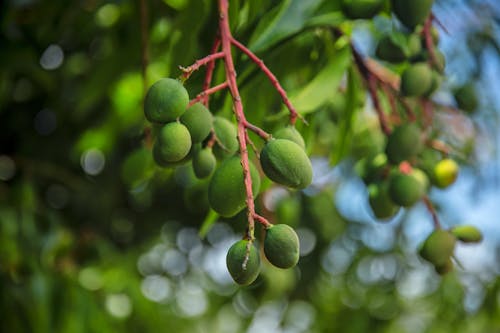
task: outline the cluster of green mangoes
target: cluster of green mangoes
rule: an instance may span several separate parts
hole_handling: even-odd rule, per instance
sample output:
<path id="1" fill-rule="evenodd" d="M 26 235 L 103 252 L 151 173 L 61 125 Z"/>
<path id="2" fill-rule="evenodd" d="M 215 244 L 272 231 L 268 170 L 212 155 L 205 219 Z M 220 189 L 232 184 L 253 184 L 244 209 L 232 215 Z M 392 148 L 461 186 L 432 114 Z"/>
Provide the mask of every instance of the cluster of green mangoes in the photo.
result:
<path id="1" fill-rule="evenodd" d="M 387 139 L 385 151 L 372 156 L 365 157 L 358 162 L 356 168 L 362 179 L 367 185 L 369 197 L 369 204 L 375 217 L 382 220 L 391 218 L 397 213 L 400 207 L 411 207 L 423 198 L 429 190 L 431 185 L 441 188 L 445 188 L 451 185 L 456 180 L 459 170 L 458 164 L 453 159 L 445 158 L 433 150 L 424 147 L 422 133 L 420 129 L 416 123 L 407 123 L 395 127 Z"/>
<path id="2" fill-rule="evenodd" d="M 451 259 L 452 258 L 455 246 L 457 240 L 466 243 L 476 243 L 482 241 L 482 234 L 475 226 L 469 225 L 462 225 L 453 227 L 449 230 L 438 229 L 434 231 L 429 235 L 421 246 L 419 252 L 420 256 L 429 262 L 434 266 L 437 273 L 442 274 L 447 273 L 453 269 L 453 263 Z"/>
<path id="3" fill-rule="evenodd" d="M 191 162 L 196 178 L 210 180 L 201 184 L 206 187 L 206 192 L 196 186 L 196 195 L 206 195 L 211 208 L 222 217 L 233 217 L 246 207 L 247 197 L 242 162 L 238 150 L 237 128 L 233 123 L 225 118 L 215 116 L 200 102 L 189 107 L 189 94 L 180 81 L 166 77 L 153 84 L 146 95 L 145 104 L 145 117 L 156 126 L 153 156 L 155 163 L 162 167 L 175 167 Z M 277 131 L 267 139 L 260 153 L 260 165 L 264 174 L 274 182 L 292 189 L 303 189 L 312 182 L 312 167 L 311 162 L 305 151 L 305 143 L 299 132 L 292 126 L 286 126 Z M 293 267 L 298 262 L 298 238 L 292 228 L 285 224 L 277 224 L 267 228 L 264 244 L 265 255 L 273 265 L 283 268 Z M 249 284 L 258 274 L 259 259 L 256 251 L 246 239 L 234 244 L 228 254 L 228 268 L 236 283 Z M 249 159 L 249 167 L 253 196 L 257 196 L 260 190 L 261 177 L 256 166 Z"/>
<path id="4" fill-rule="evenodd" d="M 293 228 L 286 224 L 277 224 L 269 226 L 266 230 L 263 247 L 265 256 L 270 263 L 279 268 L 286 269 L 294 267 L 298 263 L 299 257 L 299 240 L 297 235 Z M 244 239 L 233 244 L 230 248 L 227 254 L 226 261 L 227 267 L 234 281 L 242 285 L 247 285 L 252 283 L 258 277 L 260 270 L 260 258 L 258 249 L 254 246 L 252 241 Z"/>

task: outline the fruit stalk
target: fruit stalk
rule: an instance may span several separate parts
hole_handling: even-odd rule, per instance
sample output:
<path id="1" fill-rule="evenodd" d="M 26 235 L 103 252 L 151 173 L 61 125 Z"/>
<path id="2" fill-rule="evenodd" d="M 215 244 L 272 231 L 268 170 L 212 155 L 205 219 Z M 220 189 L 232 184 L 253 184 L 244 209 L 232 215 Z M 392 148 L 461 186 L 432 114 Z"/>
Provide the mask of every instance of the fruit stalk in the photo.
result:
<path id="1" fill-rule="evenodd" d="M 391 132 L 388 122 L 387 118 L 381 106 L 377 93 L 377 81 L 375 77 L 370 73 L 369 73 L 367 78 L 368 84 L 369 93 L 372 99 L 375 109 L 377 113 L 382 130 L 387 137 Z"/>
<path id="2" fill-rule="evenodd" d="M 289 110 L 290 114 L 290 124 L 294 125 L 298 117 L 305 122 L 305 120 L 300 116 L 292 105 L 288 98 L 285 90 L 284 90 L 276 77 L 269 68 L 265 65 L 263 60 L 259 58 L 251 51 L 246 47 L 235 39 L 231 37 L 231 43 L 241 50 L 244 53 L 256 64 L 269 79 L 271 83 L 279 93 L 281 97 L 283 102 Z"/>
<path id="3" fill-rule="evenodd" d="M 189 102 L 188 107 L 192 106 L 198 102 L 207 100 L 208 96 L 210 95 L 226 88 L 229 86 L 227 81 L 224 82 L 211 88 L 209 88 L 205 89 Z"/>
<path id="4" fill-rule="evenodd" d="M 422 199 L 426 207 L 430 213 L 431 214 L 435 230 L 436 229 L 441 229 L 441 227 L 437 213 L 428 196 L 424 196 L 423 199 Z"/>
<path id="5" fill-rule="evenodd" d="M 205 91 L 209 89 L 212 81 L 213 74 L 215 67 L 215 60 L 212 60 L 207 64 L 205 77 L 202 88 L 204 92 Z M 211 49 L 210 54 L 216 53 L 220 46 L 221 42 L 219 36 L 217 36 L 214 41 L 213 45 Z M 209 95 L 205 95 L 203 99 L 203 103 L 208 109 L 209 101 Z"/>
<path id="6" fill-rule="evenodd" d="M 193 72 L 197 70 L 201 67 L 207 65 L 217 59 L 219 59 L 224 57 L 224 53 L 222 52 L 218 52 L 216 53 L 210 54 L 205 57 L 201 59 L 196 60 L 194 64 L 187 67 L 185 67 L 179 66 L 182 71 L 183 71 L 182 78 L 185 80 L 189 78 Z"/>
<path id="7" fill-rule="evenodd" d="M 431 31 L 432 23 L 432 19 L 433 21 L 432 15 L 429 15 L 424 24 L 422 33 L 424 37 L 425 41 L 425 46 L 429 53 L 429 64 L 432 68 L 433 67 L 437 64 L 434 46 Z"/>

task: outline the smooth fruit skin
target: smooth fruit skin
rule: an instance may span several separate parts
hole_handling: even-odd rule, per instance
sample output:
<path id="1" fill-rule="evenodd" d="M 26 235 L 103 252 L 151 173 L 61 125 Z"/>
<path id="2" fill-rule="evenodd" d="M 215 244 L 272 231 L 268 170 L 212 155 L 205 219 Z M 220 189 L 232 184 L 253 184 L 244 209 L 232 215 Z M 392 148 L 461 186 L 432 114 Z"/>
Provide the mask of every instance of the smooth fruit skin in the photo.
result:
<path id="1" fill-rule="evenodd" d="M 464 111 L 471 113 L 475 111 L 478 107 L 479 103 L 474 85 L 471 83 L 467 83 L 456 90 L 454 94 L 455 99 L 459 108 Z"/>
<path id="2" fill-rule="evenodd" d="M 391 199 L 388 192 L 387 184 L 384 183 L 380 184 L 374 184 L 370 185 L 368 189 L 369 197 L 369 204 L 372 210 L 374 216 L 378 219 L 388 219 L 394 216 L 398 212 L 399 208 Z"/>
<path id="3" fill-rule="evenodd" d="M 297 130 L 294 126 L 287 126 L 283 128 L 282 128 L 276 132 L 273 136 L 278 139 L 286 139 L 294 142 L 302 148 L 305 149 L 305 142 L 302 136 Z"/>
<path id="4" fill-rule="evenodd" d="M 194 171 L 197 178 L 205 178 L 211 175 L 215 169 L 217 161 L 213 153 L 211 148 L 204 148 L 197 152 L 193 157 L 192 163 Z"/>
<path id="5" fill-rule="evenodd" d="M 260 160 L 262 168 L 267 177 L 277 183 L 296 189 L 302 189 L 308 186 L 312 180 L 312 167 L 311 162 L 303 149 L 298 145 L 290 140 L 282 139 L 271 139 L 263 148 L 260 155 Z"/>
<path id="6" fill-rule="evenodd" d="M 386 35 L 380 39 L 377 45 L 376 51 L 376 55 L 379 59 L 393 63 L 398 63 L 402 62 L 406 59 L 406 55 L 403 48 L 399 45 L 394 42 L 391 35 Z"/>
<path id="7" fill-rule="evenodd" d="M 420 200 L 421 200 L 425 193 L 426 189 L 426 184 L 429 182 L 425 182 L 420 178 L 426 175 L 422 172 L 416 175 L 414 172 L 407 174 L 402 173 L 398 171 L 392 174 L 389 179 L 388 192 L 391 199 L 397 206 L 410 207 Z"/>
<path id="8" fill-rule="evenodd" d="M 419 128 L 416 124 L 404 124 L 395 128 L 389 136 L 387 142 L 385 151 L 388 159 L 391 163 L 396 164 L 411 158 L 419 153 L 423 147 L 423 143 L 421 137 L 421 132 Z"/>
<path id="9" fill-rule="evenodd" d="M 189 94 L 180 81 L 170 78 L 162 78 L 151 86 L 148 91 L 145 100 L 145 116 L 150 122 L 157 123 L 165 123 L 173 121 L 184 113 L 189 102 Z"/>
<path id="10" fill-rule="evenodd" d="M 443 159 L 435 165 L 433 172 L 434 176 L 433 179 L 436 186 L 440 188 L 445 188 L 449 186 L 455 182 L 458 176 L 459 168 L 458 164 L 454 160 L 450 159 Z"/>
<path id="11" fill-rule="evenodd" d="M 239 156 L 234 156 L 224 161 L 215 171 L 210 181 L 208 195 L 210 206 L 220 215 L 224 217 L 230 217 L 235 215 L 243 209 L 246 205 L 246 192 L 244 183 L 243 170 Z M 260 178 L 257 170 L 253 163 L 249 162 L 250 172 L 252 183 L 252 190 L 254 197 L 258 194 L 260 187 Z"/>
<path id="12" fill-rule="evenodd" d="M 418 25 L 423 23 L 430 13 L 433 2 L 433 0 L 392 0 L 392 10 L 400 21 L 407 27 L 413 29 Z"/>
<path id="13" fill-rule="evenodd" d="M 186 126 L 177 122 L 172 122 L 163 126 L 159 132 L 156 143 L 158 146 L 159 152 L 163 160 L 167 162 L 178 162 L 188 155 L 192 145 L 191 137 L 189 131 Z"/>
<path id="14" fill-rule="evenodd" d="M 226 264 L 229 272 L 235 282 L 241 285 L 248 285 L 255 281 L 260 271 L 260 259 L 258 251 L 248 240 L 240 240 L 232 245 L 228 251 L 226 258 Z M 247 255 L 248 250 L 248 259 L 245 267 L 244 265 L 245 259 Z"/>
<path id="15" fill-rule="evenodd" d="M 342 0 L 342 8 L 345 15 L 352 19 L 367 19 L 371 18 L 377 14 L 382 9 L 383 5 L 383 0 Z"/>
<path id="16" fill-rule="evenodd" d="M 181 117 L 180 122 L 186 126 L 191 134 L 191 138 L 194 143 L 202 142 L 209 134 L 213 126 L 213 119 L 212 115 L 208 109 L 204 105 L 200 103 L 196 103 L 187 109 Z"/>
<path id="17" fill-rule="evenodd" d="M 448 231 L 439 229 L 432 232 L 424 242 L 419 252 L 420 256 L 431 263 L 437 267 L 442 267 L 447 265 L 449 260 L 453 253 L 456 242 L 455 236 Z"/>
<path id="18" fill-rule="evenodd" d="M 418 97 L 424 95 L 429 91 L 432 86 L 432 71 L 428 64 L 424 63 L 416 63 L 407 68 L 403 73 L 401 77 L 401 85 L 400 89 L 402 94 L 405 96 L 414 96 Z"/>
<path id="19" fill-rule="evenodd" d="M 459 225 L 461 226 L 456 226 L 451 229 L 450 231 L 456 238 L 462 242 L 469 243 L 477 243 L 482 241 L 483 237 L 483 236 L 480 230 L 474 226 L 470 225 Z"/>
<path id="20" fill-rule="evenodd" d="M 298 237 L 295 231 L 289 226 L 285 224 L 276 224 L 267 229 L 264 244 L 264 253 L 269 262 L 275 266 L 284 269 L 293 267 L 298 263 L 300 252 L 299 253 L 300 246 Z"/>
<path id="21" fill-rule="evenodd" d="M 219 117 L 214 117 L 213 126 L 215 134 L 217 139 L 216 143 L 213 148 L 213 151 L 217 159 L 223 159 L 227 157 L 232 156 L 238 149 L 237 130 L 235 126 L 232 122 L 225 118 Z"/>

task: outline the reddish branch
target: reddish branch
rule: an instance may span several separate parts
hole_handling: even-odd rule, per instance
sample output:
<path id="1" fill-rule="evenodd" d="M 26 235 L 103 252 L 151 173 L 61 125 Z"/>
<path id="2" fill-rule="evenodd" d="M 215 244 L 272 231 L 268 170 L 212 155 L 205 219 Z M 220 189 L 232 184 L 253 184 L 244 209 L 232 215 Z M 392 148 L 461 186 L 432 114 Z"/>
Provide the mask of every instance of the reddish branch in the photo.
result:
<path id="1" fill-rule="evenodd" d="M 218 53 L 213 53 L 203 58 L 196 61 L 193 65 L 186 67 L 179 66 L 183 73 L 182 77 L 185 79 L 188 79 L 194 71 L 198 70 L 199 68 L 203 66 L 211 63 L 215 61 L 214 60 L 225 57 L 223 52 L 216 52 Z"/>
<path id="2" fill-rule="evenodd" d="M 247 121 L 245 121 L 244 124 L 245 128 L 246 128 L 252 131 L 258 135 L 263 139 L 266 141 L 268 141 L 271 137 L 271 135 L 260 128 L 252 124 Z"/>
<path id="3" fill-rule="evenodd" d="M 425 41 L 426 49 L 428 50 L 429 54 L 429 63 L 432 67 L 436 67 L 437 65 L 436 55 L 433 42 L 431 30 L 433 17 L 430 15 L 426 20 L 423 27 L 423 31 L 422 31 Z"/>
<path id="4" fill-rule="evenodd" d="M 276 77 L 269 69 L 264 63 L 262 59 L 258 58 L 255 54 L 242 44 L 235 39 L 231 37 L 231 43 L 237 47 L 244 53 L 261 69 L 264 74 L 268 77 L 272 84 L 281 96 L 283 102 L 289 110 L 290 114 L 290 123 L 294 125 L 298 116 L 304 123 L 305 121 L 302 116 L 299 115 L 295 109 L 291 104 L 287 96 L 286 91 L 282 87 Z"/>
<path id="5" fill-rule="evenodd" d="M 436 229 L 441 229 L 441 227 L 437 213 L 428 196 L 424 196 L 423 201 L 432 217 L 433 222 L 435 230 Z"/>
<path id="6" fill-rule="evenodd" d="M 208 96 L 219 91 L 224 89 L 228 87 L 228 82 L 226 81 L 224 82 L 211 88 L 205 89 L 189 102 L 188 107 L 193 105 L 194 104 L 203 100 L 207 100 Z"/>
<path id="7" fill-rule="evenodd" d="M 369 91 L 371 97 L 376 111 L 379 119 L 382 130 L 383 131 L 385 135 L 389 135 L 391 132 L 391 130 L 388 124 L 388 121 L 384 112 L 381 106 L 377 93 L 377 81 L 375 77 L 373 75 L 369 74 L 367 78 L 368 85 Z"/>
<path id="8" fill-rule="evenodd" d="M 204 81 L 203 86 L 203 91 L 208 90 L 210 87 L 212 80 L 213 74 L 215 67 L 215 60 L 211 60 L 207 65 L 207 67 Z M 221 41 L 220 40 L 219 36 L 217 36 L 211 49 L 210 54 L 212 54 L 216 53 L 220 46 Z M 203 100 L 203 103 L 207 108 L 209 104 L 209 95 L 206 95 Z"/>

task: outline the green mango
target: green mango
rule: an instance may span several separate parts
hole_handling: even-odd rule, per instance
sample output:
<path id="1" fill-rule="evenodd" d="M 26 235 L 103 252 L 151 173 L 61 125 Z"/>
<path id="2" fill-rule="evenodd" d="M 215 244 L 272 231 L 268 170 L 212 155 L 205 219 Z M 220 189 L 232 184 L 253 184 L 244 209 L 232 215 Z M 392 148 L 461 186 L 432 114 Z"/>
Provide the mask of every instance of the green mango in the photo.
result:
<path id="1" fill-rule="evenodd" d="M 156 139 L 155 147 L 163 160 L 167 162 L 176 162 L 180 161 L 187 156 L 192 146 L 191 136 L 186 126 L 177 122 L 173 122 L 165 125 L 161 128 Z"/>
<path id="2" fill-rule="evenodd" d="M 213 127 L 213 119 L 212 115 L 208 109 L 204 105 L 200 103 L 196 103 L 187 109 L 184 113 L 180 118 L 180 122 L 185 125 L 188 129 L 191 135 L 192 142 L 197 143 L 202 142 L 210 133 Z"/>
<path id="3" fill-rule="evenodd" d="M 384 0 L 342 0 L 341 6 L 344 13 L 347 17 L 353 19 L 370 19 L 382 10 L 384 4 Z"/>
<path id="4" fill-rule="evenodd" d="M 210 181 L 208 195 L 210 206 L 220 215 L 224 217 L 231 217 L 239 213 L 242 209 L 246 207 L 246 192 L 244 182 L 243 170 L 239 156 L 234 156 L 224 161 L 215 171 Z M 252 181 L 252 186 L 253 196 L 256 197 L 260 189 L 260 179 L 258 171 L 251 161 L 249 163 L 250 173 Z"/>
<path id="5" fill-rule="evenodd" d="M 394 164 L 398 164 L 415 156 L 423 149 L 423 142 L 421 136 L 421 130 L 415 123 L 406 123 L 394 128 L 387 140 L 385 152 L 389 161 Z"/>
<path id="6" fill-rule="evenodd" d="M 401 78 L 400 90 L 403 95 L 411 97 L 413 96 L 418 97 L 423 96 L 431 89 L 432 85 L 432 71 L 427 63 L 417 63 L 411 65 L 403 71 Z"/>
<path id="7" fill-rule="evenodd" d="M 266 257 L 271 264 L 277 267 L 284 269 L 294 267 L 298 262 L 300 253 L 299 250 L 299 240 L 295 231 L 289 226 L 285 224 L 277 224 L 271 226 L 266 230 L 266 234 L 264 242 L 264 252 Z"/>
<path id="8" fill-rule="evenodd" d="M 303 149 L 293 141 L 282 139 L 272 139 L 266 143 L 260 154 L 260 160 L 262 168 L 267 177 L 277 183 L 296 189 L 302 189 L 308 186 L 312 180 L 312 167 L 311 162 Z"/>
<path id="9" fill-rule="evenodd" d="M 241 285 L 248 285 L 255 281 L 259 274 L 260 270 L 260 258 L 258 250 L 247 240 L 240 240 L 232 245 L 228 251 L 226 258 L 226 265 L 231 276 L 235 282 Z M 245 265 L 245 259 L 248 255 L 248 259 Z"/>
<path id="10" fill-rule="evenodd" d="M 445 230 L 439 229 L 432 232 L 424 242 L 419 252 L 420 256 L 424 259 L 428 261 L 437 267 L 443 267 L 448 265 L 449 260 L 453 253 L 456 242 L 456 238 L 453 234 Z"/>
<path id="11" fill-rule="evenodd" d="M 456 226 L 451 229 L 450 231 L 459 241 L 467 243 L 477 243 L 482 241 L 483 237 L 482 233 L 481 232 L 477 227 L 470 225 L 459 225 L 461 226 Z"/>
<path id="12" fill-rule="evenodd" d="M 479 105 L 479 101 L 476 92 L 475 87 L 473 83 L 467 83 L 457 89 L 454 93 L 454 97 L 456 101 L 457 105 L 460 109 L 469 113 L 473 113 L 477 109 Z"/>
<path id="13" fill-rule="evenodd" d="M 388 187 L 387 183 L 382 183 L 378 184 L 372 184 L 368 187 L 369 199 L 369 204 L 375 217 L 382 220 L 391 218 L 398 212 L 399 208 L 391 199 L 388 192 Z"/>
<path id="14" fill-rule="evenodd" d="M 204 148 L 195 153 L 192 160 L 193 169 L 195 174 L 197 178 L 204 178 L 208 177 L 212 174 L 215 169 L 217 161 L 213 153 L 211 148 Z"/>
<path id="15" fill-rule="evenodd" d="M 239 143 L 237 137 L 237 129 L 233 123 L 225 118 L 220 117 L 216 116 L 213 121 L 213 126 L 215 134 L 217 139 L 216 143 L 213 147 L 213 152 L 217 159 L 222 159 L 226 158 L 235 154 L 239 147 Z"/>
<path id="16" fill-rule="evenodd" d="M 277 139 L 286 139 L 294 142 L 302 148 L 305 149 L 305 143 L 303 138 L 301 134 L 297 130 L 294 126 L 287 126 L 285 127 L 280 129 L 273 134 L 273 137 Z"/>
<path id="17" fill-rule="evenodd" d="M 426 192 L 428 183 L 425 173 L 422 171 L 414 168 L 411 173 L 407 174 L 399 172 L 400 171 L 393 172 L 389 178 L 388 192 L 391 199 L 397 206 L 410 207 L 422 199 Z"/>
<path id="18" fill-rule="evenodd" d="M 430 14 L 432 5 L 434 1 L 432 0 L 392 0 L 392 10 L 398 19 L 408 28 L 413 29 L 418 25 L 423 23 Z"/>
<path id="19" fill-rule="evenodd" d="M 146 96 L 144 105 L 146 118 L 151 122 L 156 123 L 165 123 L 173 121 L 185 112 L 189 102 L 189 94 L 180 81 L 170 78 L 163 78 L 153 84 L 149 89 Z"/>

